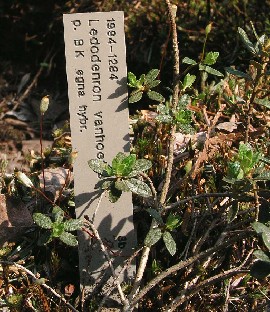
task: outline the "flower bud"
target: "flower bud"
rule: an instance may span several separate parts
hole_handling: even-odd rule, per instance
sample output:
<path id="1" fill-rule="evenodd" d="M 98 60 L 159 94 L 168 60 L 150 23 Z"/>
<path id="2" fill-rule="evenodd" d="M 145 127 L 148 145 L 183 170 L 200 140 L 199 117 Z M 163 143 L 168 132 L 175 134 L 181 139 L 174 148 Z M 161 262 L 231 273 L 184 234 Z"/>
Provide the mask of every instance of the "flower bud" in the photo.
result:
<path id="1" fill-rule="evenodd" d="M 31 180 L 22 172 L 18 171 L 19 172 L 15 172 L 15 175 L 19 182 L 21 183 L 25 186 L 31 188 L 34 186 Z"/>
<path id="2" fill-rule="evenodd" d="M 47 95 L 43 97 L 40 104 L 40 110 L 41 114 L 43 114 L 48 110 L 49 102 L 49 96 Z"/>

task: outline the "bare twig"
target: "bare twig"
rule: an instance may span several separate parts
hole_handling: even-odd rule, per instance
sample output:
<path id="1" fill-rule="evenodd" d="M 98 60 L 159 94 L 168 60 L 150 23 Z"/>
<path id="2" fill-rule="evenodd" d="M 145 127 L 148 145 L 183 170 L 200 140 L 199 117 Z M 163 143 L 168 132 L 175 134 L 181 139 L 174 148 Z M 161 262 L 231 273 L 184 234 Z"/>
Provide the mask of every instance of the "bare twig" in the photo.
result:
<path id="1" fill-rule="evenodd" d="M 32 277 L 33 281 L 40 284 L 40 280 L 42 279 L 37 278 L 33 272 L 21 265 L 16 263 L 17 262 L 5 261 L 1 261 L 0 259 L 0 263 L 4 265 L 10 265 L 14 266 L 19 269 L 25 272 L 30 276 Z M 67 301 L 62 295 L 58 294 L 55 290 L 45 283 L 41 283 L 41 286 L 48 290 L 55 296 L 61 300 L 68 308 L 75 312 L 80 312 L 76 309 L 69 303 Z"/>
<path id="2" fill-rule="evenodd" d="M 234 268 L 231 269 L 209 278 L 203 281 L 198 285 L 191 288 L 187 290 L 186 294 L 183 294 L 174 299 L 172 303 L 164 310 L 172 312 L 173 311 L 183 303 L 188 300 L 194 295 L 201 291 L 204 287 L 215 284 L 216 283 L 229 278 L 230 277 L 243 272 L 247 273 L 249 271 L 245 270 L 241 270 L 246 263 L 250 257 L 253 252 L 253 250 L 251 250 L 248 254 L 246 258 L 244 260 L 238 267 Z"/>
<path id="3" fill-rule="evenodd" d="M 170 0 L 166 0 L 170 21 L 172 34 L 173 56 L 174 60 L 173 75 L 173 88 L 172 103 L 171 108 L 174 109 L 177 107 L 179 95 L 179 83 L 178 79 L 180 71 L 179 66 L 179 54 L 178 43 L 177 28 L 175 19 L 176 13 L 173 9 Z M 171 178 L 172 169 L 173 165 L 173 161 L 174 155 L 173 156 L 174 148 L 174 144 L 176 128 L 175 124 L 171 124 L 170 135 L 168 155 L 167 165 L 165 179 L 160 198 L 160 205 L 163 206 L 166 200 L 167 195 Z"/>
<path id="4" fill-rule="evenodd" d="M 204 193 L 192 196 L 178 201 L 172 204 L 165 207 L 166 210 L 173 209 L 174 209 L 178 207 L 182 204 L 184 204 L 192 200 L 203 198 L 220 197 L 231 197 L 233 193 L 227 192 L 224 193 Z"/>
<path id="5" fill-rule="evenodd" d="M 165 279 L 168 276 L 178 271 L 191 265 L 197 261 L 200 261 L 205 258 L 215 253 L 220 250 L 224 249 L 237 241 L 242 239 L 246 237 L 252 233 L 250 232 L 244 232 L 246 233 L 241 233 L 223 242 L 223 243 L 208 249 L 184 261 L 181 261 L 166 270 L 162 272 L 148 283 L 136 296 L 130 303 L 130 308 L 134 308 L 139 301 L 155 286 L 161 281 Z"/>
<path id="6" fill-rule="evenodd" d="M 137 257 L 138 253 L 142 250 L 142 246 L 141 248 L 135 251 L 130 258 L 126 260 L 126 263 L 122 268 L 118 274 L 118 276 L 114 277 L 112 283 L 111 281 L 110 285 L 105 285 L 103 288 L 108 290 L 104 296 L 102 302 L 101 302 L 97 311 L 98 312 L 102 311 L 102 308 L 106 301 L 106 297 L 108 297 L 114 289 L 116 284 L 120 277 L 127 268 L 131 264 L 135 257 Z"/>

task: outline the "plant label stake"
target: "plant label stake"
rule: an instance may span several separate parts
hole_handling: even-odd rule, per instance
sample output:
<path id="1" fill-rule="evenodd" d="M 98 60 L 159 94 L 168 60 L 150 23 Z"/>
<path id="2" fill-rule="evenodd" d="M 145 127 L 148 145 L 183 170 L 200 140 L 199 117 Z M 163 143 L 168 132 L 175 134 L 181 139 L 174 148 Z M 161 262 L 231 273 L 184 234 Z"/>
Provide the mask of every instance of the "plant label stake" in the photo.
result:
<path id="1" fill-rule="evenodd" d="M 109 200 L 106 194 L 100 199 L 100 193 L 94 188 L 101 178 L 89 168 L 88 163 L 89 159 L 101 159 L 109 163 L 118 152 L 129 152 L 129 144 L 128 101 L 126 81 L 127 80 L 123 12 L 98 12 L 94 13 L 64 14 L 64 30 L 66 61 L 72 140 L 73 149 L 79 152 L 74 167 L 74 184 L 76 208 L 76 216 L 82 220 L 86 214 L 93 221 L 111 257 L 117 277 L 124 265 L 124 261 L 131 255 L 135 244 L 131 193 L 123 193 L 119 200 L 113 204 Z M 105 295 L 113 279 L 111 270 L 97 240 L 83 232 L 79 232 L 79 248 L 81 283 L 84 293 L 89 298 L 93 295 L 101 293 Z M 120 281 L 127 281 L 134 276 L 135 266 L 131 265 L 123 273 Z M 108 298 L 119 302 L 118 294 L 114 291 Z"/>

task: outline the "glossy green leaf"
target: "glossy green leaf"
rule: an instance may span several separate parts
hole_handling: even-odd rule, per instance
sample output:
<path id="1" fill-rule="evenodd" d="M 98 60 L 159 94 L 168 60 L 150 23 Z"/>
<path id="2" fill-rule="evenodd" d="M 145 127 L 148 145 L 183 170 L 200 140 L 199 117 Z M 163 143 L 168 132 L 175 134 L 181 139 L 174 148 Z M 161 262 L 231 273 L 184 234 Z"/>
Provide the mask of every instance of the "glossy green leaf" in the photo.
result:
<path id="1" fill-rule="evenodd" d="M 148 84 L 150 82 L 154 81 L 157 77 L 159 74 L 159 70 L 157 69 L 153 69 L 151 70 L 146 74 L 144 82 L 146 83 L 144 84 Z"/>
<path id="2" fill-rule="evenodd" d="M 132 87 L 136 88 L 137 86 L 137 79 L 135 75 L 136 74 L 131 73 L 133 72 L 128 72 L 128 83 L 129 81 L 128 85 L 131 87 Z"/>
<path id="3" fill-rule="evenodd" d="M 119 153 L 118 153 L 112 161 L 112 168 L 114 175 L 119 176 L 127 176 L 132 170 L 135 164 L 136 160 L 136 156 L 135 154 L 127 155 L 121 152 Z"/>
<path id="4" fill-rule="evenodd" d="M 34 213 L 33 215 L 33 219 L 36 224 L 42 228 L 47 229 L 51 229 L 53 224 L 53 223 L 49 217 L 44 215 L 45 214 L 39 213 Z"/>
<path id="5" fill-rule="evenodd" d="M 115 181 L 109 180 L 104 180 L 106 181 L 102 181 L 101 188 L 102 190 L 106 190 L 109 189 L 114 182 Z M 100 188 L 98 187 L 100 186 L 96 187 L 96 188 Z"/>
<path id="6" fill-rule="evenodd" d="M 260 260 L 265 262 L 269 262 L 270 264 L 270 258 L 261 250 L 255 250 L 253 254 L 254 256 Z"/>
<path id="7" fill-rule="evenodd" d="M 262 279 L 267 277 L 270 273 L 270 263 L 268 262 L 262 261 L 258 260 L 260 261 L 256 261 L 252 267 L 251 266 L 250 274 L 254 277 L 258 279 Z"/>
<path id="8" fill-rule="evenodd" d="M 67 232 L 63 232 L 59 237 L 60 240 L 69 246 L 77 246 L 78 244 L 78 242 L 76 238 L 73 234 Z"/>
<path id="9" fill-rule="evenodd" d="M 152 196 L 152 193 L 150 187 L 144 182 L 138 179 L 134 178 L 128 178 L 130 179 L 126 180 L 126 184 L 131 192 L 141 196 L 144 197 L 148 197 Z"/>
<path id="10" fill-rule="evenodd" d="M 162 236 L 162 232 L 160 228 L 154 228 L 150 230 L 147 235 L 144 241 L 145 246 L 150 247 L 152 246 L 159 241 Z"/>
<path id="11" fill-rule="evenodd" d="M 269 181 L 270 179 L 270 171 L 268 170 L 266 170 L 264 171 L 257 176 L 254 177 L 254 180 L 261 181 Z"/>
<path id="12" fill-rule="evenodd" d="M 130 190 L 128 186 L 127 185 L 126 180 L 116 180 L 115 182 L 115 186 L 118 190 L 126 192 L 129 192 Z"/>
<path id="13" fill-rule="evenodd" d="M 266 99 L 268 98 L 262 99 L 255 98 L 254 102 L 257 104 L 258 104 L 270 109 L 270 100 Z"/>
<path id="14" fill-rule="evenodd" d="M 134 103 L 140 101 L 142 97 L 143 93 L 143 92 L 139 90 L 136 90 L 132 92 L 129 97 L 129 103 Z"/>
<path id="15" fill-rule="evenodd" d="M 219 52 L 208 52 L 206 55 L 204 60 L 203 61 L 204 64 L 208 65 L 212 65 L 216 63 L 217 59 L 219 56 Z"/>
<path id="16" fill-rule="evenodd" d="M 262 234 L 262 238 L 265 245 L 268 249 L 270 252 L 270 229 L 268 226 L 268 230 L 263 232 Z"/>
<path id="17" fill-rule="evenodd" d="M 260 222 L 256 222 L 258 221 L 254 222 L 251 225 L 255 231 L 259 234 L 261 234 L 265 232 L 268 232 L 269 231 L 269 227 L 268 227 L 262 223 Z"/>
<path id="18" fill-rule="evenodd" d="M 252 77 L 246 73 L 243 72 L 235 69 L 231 67 L 227 67 L 226 66 L 225 71 L 232 75 L 242 78 L 244 78 L 248 80 L 252 80 Z"/>
<path id="19" fill-rule="evenodd" d="M 54 206 L 52 212 L 52 213 L 54 216 L 54 220 L 57 222 L 62 222 L 64 218 L 64 211 L 58 206 Z"/>
<path id="20" fill-rule="evenodd" d="M 88 161 L 88 163 L 89 167 L 95 172 L 106 176 L 107 174 L 108 164 L 103 161 L 104 160 L 98 159 L 92 159 Z"/>
<path id="21" fill-rule="evenodd" d="M 205 71 L 210 74 L 217 76 L 223 77 L 224 75 L 222 73 L 215 69 L 209 66 L 205 66 Z"/>
<path id="22" fill-rule="evenodd" d="M 150 89 L 155 87 L 160 84 L 160 80 L 152 80 L 154 81 L 149 81 L 147 84 L 148 88 Z"/>
<path id="23" fill-rule="evenodd" d="M 196 80 L 196 76 L 195 75 L 191 75 L 188 73 L 185 77 L 183 82 L 183 86 L 182 88 L 184 92 L 187 88 L 188 88 L 192 86 L 192 85 L 195 81 Z"/>
<path id="24" fill-rule="evenodd" d="M 188 57 L 186 57 L 182 60 L 182 64 L 183 63 L 191 65 L 195 65 L 198 63 L 196 61 Z"/>
<path id="25" fill-rule="evenodd" d="M 52 238 L 51 231 L 49 231 L 47 230 L 40 234 L 40 238 L 39 236 L 37 243 L 38 246 L 42 246 L 47 244 L 52 241 Z"/>
<path id="26" fill-rule="evenodd" d="M 147 92 L 147 96 L 152 100 L 154 100 L 160 102 L 164 102 L 165 100 L 165 99 L 160 93 L 153 91 L 152 92 L 151 90 Z"/>
<path id="27" fill-rule="evenodd" d="M 135 163 L 131 172 L 128 176 L 131 177 L 137 176 L 140 173 L 149 170 L 152 166 L 152 162 L 146 159 L 137 159 Z"/>
<path id="28" fill-rule="evenodd" d="M 122 191 L 116 188 L 114 184 L 112 184 L 109 190 L 109 200 L 111 203 L 115 203 L 121 196 L 122 195 Z"/>
<path id="29" fill-rule="evenodd" d="M 176 217 L 175 215 L 170 213 L 168 217 L 167 216 L 166 224 L 166 228 L 170 231 L 174 230 L 175 229 L 180 226 L 180 219 L 177 215 Z"/>
<path id="30" fill-rule="evenodd" d="M 64 230 L 69 232 L 81 229 L 83 225 L 83 221 L 76 219 L 70 219 L 64 222 Z"/>
<path id="31" fill-rule="evenodd" d="M 150 215 L 151 216 L 160 224 L 163 225 L 164 223 L 162 219 L 161 215 L 157 210 L 152 208 L 148 208 L 147 211 Z"/>
<path id="32" fill-rule="evenodd" d="M 178 101 L 178 105 L 177 105 L 179 109 L 186 109 L 187 105 L 190 104 L 191 100 L 191 97 L 187 94 L 185 94 L 181 96 Z"/>
<path id="33" fill-rule="evenodd" d="M 254 46 L 250 40 L 249 40 L 248 36 L 244 30 L 242 28 L 238 27 L 238 32 L 240 35 L 241 39 L 245 46 L 251 53 L 256 54 L 257 54 L 257 52 Z"/>
<path id="34" fill-rule="evenodd" d="M 233 162 L 229 162 L 228 165 L 227 175 L 226 178 L 231 179 L 242 179 L 244 177 L 243 170 L 242 170 L 239 162 L 237 161 Z"/>
<path id="35" fill-rule="evenodd" d="M 165 231 L 163 234 L 163 240 L 167 249 L 172 256 L 174 256 L 176 252 L 176 244 L 171 234 L 169 233 L 171 232 Z"/>
<path id="36" fill-rule="evenodd" d="M 64 224 L 63 222 L 57 223 L 59 222 L 54 222 L 52 226 L 52 237 L 58 237 L 63 233 L 64 229 Z"/>

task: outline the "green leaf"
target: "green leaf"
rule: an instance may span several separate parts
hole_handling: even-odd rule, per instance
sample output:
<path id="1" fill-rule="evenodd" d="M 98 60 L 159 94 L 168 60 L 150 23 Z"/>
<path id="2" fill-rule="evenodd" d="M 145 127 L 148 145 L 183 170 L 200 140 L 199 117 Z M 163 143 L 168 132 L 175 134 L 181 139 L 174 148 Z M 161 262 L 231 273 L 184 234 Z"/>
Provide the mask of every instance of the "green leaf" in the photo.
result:
<path id="1" fill-rule="evenodd" d="M 109 201 L 112 203 L 114 203 L 121 197 L 122 191 L 116 188 L 114 184 L 115 183 L 113 183 L 110 188 L 109 191 Z"/>
<path id="2" fill-rule="evenodd" d="M 174 256 L 176 252 L 176 244 L 171 234 L 169 233 L 171 232 L 165 231 L 163 234 L 163 240 L 167 249 L 172 256 Z"/>
<path id="3" fill-rule="evenodd" d="M 255 98 L 254 102 L 257 104 L 258 104 L 270 109 L 270 100 L 269 100 L 265 98 L 266 99 L 261 99 Z"/>
<path id="4" fill-rule="evenodd" d="M 140 173 L 149 170 L 152 166 L 152 162 L 146 159 L 137 159 L 135 163 L 131 172 L 128 176 L 128 177 L 132 177 L 136 176 Z"/>
<path id="5" fill-rule="evenodd" d="M 64 229 L 64 224 L 63 222 L 59 223 L 58 222 L 54 222 L 52 226 L 52 237 L 58 237 L 63 233 Z"/>
<path id="6" fill-rule="evenodd" d="M 191 102 L 191 99 L 189 95 L 187 94 L 183 94 L 185 95 L 182 95 L 179 99 L 177 107 L 180 109 L 186 109 L 187 105 Z"/>
<path id="7" fill-rule="evenodd" d="M 208 65 L 212 65 L 216 63 L 217 59 L 219 56 L 219 52 L 208 52 L 206 55 L 204 60 L 203 61 L 204 64 Z"/>
<path id="8" fill-rule="evenodd" d="M 209 66 L 205 66 L 205 69 L 204 69 L 207 73 L 217 76 L 223 77 L 224 75 L 220 72 L 216 70 Z"/>
<path id="9" fill-rule="evenodd" d="M 170 114 L 170 110 L 167 106 L 163 104 L 159 104 L 157 107 L 157 111 L 159 114 L 156 118 L 157 121 L 161 123 L 171 123 L 173 119 L 171 115 Z"/>
<path id="10" fill-rule="evenodd" d="M 147 92 L 147 96 L 152 100 L 154 100 L 160 102 L 164 102 L 165 100 L 165 99 L 160 93 L 153 91 L 152 92 L 151 90 Z"/>
<path id="11" fill-rule="evenodd" d="M 73 234 L 67 232 L 63 232 L 59 237 L 59 239 L 67 245 L 70 246 L 77 246 L 78 244 L 78 242 L 76 238 Z"/>
<path id="12" fill-rule="evenodd" d="M 133 72 L 128 72 L 128 81 L 129 81 L 128 85 L 131 87 L 136 88 L 137 86 L 137 79 L 135 75 L 136 74 L 131 73 Z"/>
<path id="13" fill-rule="evenodd" d="M 259 181 L 266 181 L 270 180 L 270 173 L 269 169 L 267 172 L 266 170 L 264 171 L 257 176 L 256 176 L 252 179 Z"/>
<path id="14" fill-rule="evenodd" d="M 196 61 L 190 58 L 186 57 L 182 60 L 182 64 L 183 63 L 191 65 L 195 65 L 198 63 Z"/>
<path id="15" fill-rule="evenodd" d="M 81 229 L 83 225 L 83 221 L 76 219 L 70 219 L 64 222 L 64 230 L 68 232 L 69 232 Z"/>
<path id="16" fill-rule="evenodd" d="M 252 82 L 252 77 L 246 73 L 243 72 L 235 69 L 231 67 L 225 67 L 225 71 L 232 75 L 242 78 L 244 78 L 248 80 L 251 80 Z"/>
<path id="17" fill-rule="evenodd" d="M 253 222 L 251 225 L 255 231 L 259 234 L 261 234 L 265 232 L 268 232 L 269 230 L 269 228 L 265 225 L 263 223 L 259 222 L 255 221 L 257 222 Z"/>
<path id="18" fill-rule="evenodd" d="M 144 82 L 146 83 L 144 84 L 150 84 L 148 83 L 154 81 L 157 77 L 159 73 L 159 70 L 157 69 L 153 69 L 151 70 L 146 74 Z"/>
<path id="19" fill-rule="evenodd" d="M 148 197 L 152 196 L 152 193 L 150 187 L 144 182 L 138 179 L 134 178 L 128 178 L 130 179 L 126 180 L 126 184 L 131 192 L 132 192 L 143 197 Z"/>
<path id="20" fill-rule="evenodd" d="M 142 74 L 139 79 L 139 81 L 138 81 L 141 86 L 144 84 L 145 80 L 145 74 Z"/>
<path id="21" fill-rule="evenodd" d="M 116 180 L 115 182 L 115 186 L 118 190 L 126 192 L 129 192 L 130 190 L 126 183 L 126 180 Z"/>
<path id="22" fill-rule="evenodd" d="M 44 233 L 41 233 L 39 238 L 38 239 L 37 244 L 38 246 L 42 246 L 47 244 L 52 241 L 52 238 L 51 231 L 44 231 Z"/>
<path id="23" fill-rule="evenodd" d="M 145 246 L 150 247 L 152 246 L 159 241 L 162 235 L 162 232 L 160 228 L 152 228 L 148 233 L 144 241 Z"/>
<path id="24" fill-rule="evenodd" d="M 34 213 L 33 215 L 33 219 L 36 224 L 42 228 L 47 229 L 51 229 L 53 224 L 53 223 L 49 217 L 44 215 L 45 214 L 39 213 Z"/>
<path id="25" fill-rule="evenodd" d="M 155 87 L 160 84 L 160 80 L 152 80 L 154 81 L 149 81 L 147 84 L 148 88 L 151 89 Z"/>
<path id="26" fill-rule="evenodd" d="M 237 161 L 233 162 L 229 162 L 228 164 L 227 177 L 225 178 L 232 179 L 242 179 L 244 177 L 243 170 L 242 170 L 239 162 Z"/>
<path id="27" fill-rule="evenodd" d="M 188 73 L 185 77 L 183 83 L 183 91 L 184 91 L 188 88 L 192 86 L 192 85 L 195 81 L 196 80 L 196 76 L 195 75 L 191 75 Z"/>
<path id="28" fill-rule="evenodd" d="M 258 279 L 262 279 L 267 277 L 270 273 L 270 263 L 268 262 L 262 261 L 258 260 L 260 261 L 256 261 L 252 267 L 251 266 L 250 274 L 254 277 Z"/>
<path id="29" fill-rule="evenodd" d="M 265 157 L 261 157 L 260 160 L 265 163 L 270 165 L 270 159 Z"/>
<path id="30" fill-rule="evenodd" d="M 103 161 L 104 160 L 98 159 L 92 159 L 88 161 L 88 163 L 89 167 L 95 172 L 104 176 L 107 176 L 108 164 Z"/>
<path id="31" fill-rule="evenodd" d="M 129 103 L 134 103 L 140 101 L 142 97 L 143 93 L 143 91 L 137 90 L 133 91 L 130 95 L 129 99 Z"/>
<path id="32" fill-rule="evenodd" d="M 246 47 L 251 53 L 256 54 L 257 54 L 257 52 L 254 46 L 250 40 L 249 39 L 246 33 L 242 28 L 238 27 L 238 32 L 240 35 L 242 41 Z"/>
<path id="33" fill-rule="evenodd" d="M 123 159 L 122 164 L 123 166 L 124 164 L 124 167 L 122 171 L 122 176 L 127 176 L 132 170 L 136 162 L 136 156 L 135 154 L 131 154 L 127 156 Z"/>
<path id="34" fill-rule="evenodd" d="M 62 222 L 64 217 L 64 211 L 58 206 L 54 206 L 52 212 L 52 213 L 54 216 L 54 220 L 57 222 Z"/>
<path id="35" fill-rule="evenodd" d="M 102 181 L 101 188 L 102 190 L 106 190 L 110 188 L 114 182 L 113 180 L 104 180 L 106 181 Z"/>
<path id="36" fill-rule="evenodd" d="M 260 260 L 265 262 L 269 262 L 270 264 L 270 258 L 261 250 L 255 250 L 253 254 L 255 256 Z"/>
<path id="37" fill-rule="evenodd" d="M 136 160 L 136 154 L 126 155 L 125 154 L 120 152 L 116 156 L 112 161 L 112 167 L 113 173 L 117 176 L 127 176 L 132 170 L 135 164 Z"/>
<path id="38" fill-rule="evenodd" d="M 167 216 L 166 224 L 166 228 L 170 231 L 174 230 L 175 229 L 180 226 L 180 219 L 179 217 L 174 215 L 170 213 L 168 217 Z"/>
<path id="39" fill-rule="evenodd" d="M 147 211 L 150 215 L 151 216 L 161 225 L 165 224 L 164 223 L 162 219 L 161 215 L 157 210 L 152 208 L 148 208 Z"/>
<path id="40" fill-rule="evenodd" d="M 268 231 L 264 231 L 262 234 L 262 238 L 265 245 L 268 249 L 270 252 L 270 229 L 268 226 Z"/>

